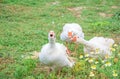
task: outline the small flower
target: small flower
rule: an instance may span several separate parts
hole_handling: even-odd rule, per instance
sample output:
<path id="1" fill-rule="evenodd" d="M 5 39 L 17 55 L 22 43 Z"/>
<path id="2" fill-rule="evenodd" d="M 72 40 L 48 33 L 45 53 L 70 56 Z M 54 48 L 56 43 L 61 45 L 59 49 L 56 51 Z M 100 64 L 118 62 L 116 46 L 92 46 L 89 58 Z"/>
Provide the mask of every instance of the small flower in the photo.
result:
<path id="1" fill-rule="evenodd" d="M 95 54 L 98 54 L 100 50 L 98 47 L 95 52 Z"/>
<path id="2" fill-rule="evenodd" d="M 91 58 L 87 61 L 90 63 L 92 63 L 94 61 L 93 58 Z"/>
<path id="3" fill-rule="evenodd" d="M 82 53 L 79 57 L 81 60 L 83 57 Z"/>
<path id="4" fill-rule="evenodd" d="M 98 64 L 100 62 L 96 61 L 95 60 L 95 64 Z"/>
<path id="5" fill-rule="evenodd" d="M 115 48 L 110 48 L 111 51 L 115 51 Z"/>
<path id="6" fill-rule="evenodd" d="M 91 71 L 89 75 L 91 77 L 95 76 L 95 74 Z"/>
<path id="7" fill-rule="evenodd" d="M 105 63 L 105 61 L 103 60 L 100 62 Z"/>
<path id="8" fill-rule="evenodd" d="M 96 65 L 92 65 L 91 68 L 91 69 L 95 70 L 96 69 Z"/>
<path id="9" fill-rule="evenodd" d="M 90 54 L 94 54 L 94 52 L 90 52 Z"/>
<path id="10" fill-rule="evenodd" d="M 117 47 L 119 45 L 115 44 L 114 43 L 114 47 Z"/>
<path id="11" fill-rule="evenodd" d="M 115 77 L 119 75 L 116 73 L 111 74 Z"/>
<path id="12" fill-rule="evenodd" d="M 89 57 L 89 53 L 88 55 L 86 52 L 85 57 Z"/>
<path id="13" fill-rule="evenodd" d="M 99 54 L 99 52 L 95 52 L 95 54 Z"/>
<path id="14" fill-rule="evenodd" d="M 111 66 L 112 64 L 110 62 L 106 62 L 105 64 L 106 68 L 107 66 Z"/>
<path id="15" fill-rule="evenodd" d="M 116 70 L 111 71 L 114 73 L 112 75 L 115 77 L 119 75 L 117 73 Z"/>

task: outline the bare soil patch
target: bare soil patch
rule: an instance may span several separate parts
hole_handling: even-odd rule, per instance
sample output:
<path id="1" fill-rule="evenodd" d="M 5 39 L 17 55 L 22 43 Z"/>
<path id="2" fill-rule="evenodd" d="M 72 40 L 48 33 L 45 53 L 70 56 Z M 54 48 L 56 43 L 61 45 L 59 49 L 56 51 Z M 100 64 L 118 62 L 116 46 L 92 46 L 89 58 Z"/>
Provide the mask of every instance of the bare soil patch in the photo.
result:
<path id="1" fill-rule="evenodd" d="M 108 14 L 103 12 L 99 12 L 99 15 L 103 17 L 112 17 L 114 15 L 112 14 Z"/>
<path id="2" fill-rule="evenodd" d="M 71 8 L 67 8 L 68 10 L 72 12 L 74 16 L 79 17 L 77 18 L 81 17 L 82 10 L 86 8 L 87 7 L 73 7 Z"/>
<path id="3" fill-rule="evenodd" d="M 117 6 L 111 6 L 112 9 L 116 9 L 120 7 Z"/>

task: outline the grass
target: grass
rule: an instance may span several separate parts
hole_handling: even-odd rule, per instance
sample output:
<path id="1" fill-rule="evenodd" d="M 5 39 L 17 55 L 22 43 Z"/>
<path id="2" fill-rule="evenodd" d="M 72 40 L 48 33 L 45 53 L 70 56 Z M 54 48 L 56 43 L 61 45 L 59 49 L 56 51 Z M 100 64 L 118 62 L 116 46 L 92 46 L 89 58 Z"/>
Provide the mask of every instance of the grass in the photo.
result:
<path id="1" fill-rule="evenodd" d="M 58 1 L 52 0 L 1 0 L 0 3 L 0 79 L 41 79 L 48 78 L 55 79 L 59 77 L 61 79 L 61 78 L 68 79 L 68 78 L 75 79 L 81 78 L 82 79 L 90 79 L 89 74 L 91 71 L 96 74 L 93 78 L 94 79 L 99 79 L 97 78 L 106 79 L 112 79 L 116 77 L 112 77 L 112 71 L 115 70 L 118 75 L 116 79 L 119 79 L 120 73 L 119 72 L 120 60 L 119 62 L 120 57 L 118 54 L 120 51 L 120 19 L 120 7 L 119 0 L 113 1 L 115 0 L 103 0 L 105 1 L 97 0 L 75 0 L 77 1 L 69 0 L 56 0 Z M 48 74 L 45 73 L 48 71 L 44 71 L 41 67 L 39 60 L 25 59 L 21 56 L 27 55 L 26 56 L 30 53 L 34 51 L 40 51 L 40 50 L 42 46 L 43 45 L 48 42 L 47 35 L 49 31 L 50 30 L 54 30 L 57 35 L 57 41 L 61 43 L 64 43 L 59 38 L 62 28 L 65 23 L 69 23 L 70 22 L 75 22 L 81 25 L 85 34 L 85 39 L 89 39 L 95 36 L 101 36 L 110 37 L 114 39 L 119 46 L 118 47 L 114 53 L 116 54 L 116 55 L 108 61 L 112 63 L 112 66 L 108 67 L 106 67 L 100 68 L 105 64 L 101 63 L 100 62 L 97 66 L 97 70 L 94 70 L 93 72 L 90 67 L 91 65 L 92 64 L 84 60 L 87 58 L 85 57 L 82 59 L 79 58 L 79 55 L 82 54 L 83 50 L 83 46 L 79 45 L 80 50 L 79 48 L 77 51 L 77 63 L 76 68 L 71 69 L 65 68 L 63 68 L 62 72 L 59 76 L 55 71 Z M 72 52 L 74 50 L 73 45 L 68 47 L 71 49 Z"/>

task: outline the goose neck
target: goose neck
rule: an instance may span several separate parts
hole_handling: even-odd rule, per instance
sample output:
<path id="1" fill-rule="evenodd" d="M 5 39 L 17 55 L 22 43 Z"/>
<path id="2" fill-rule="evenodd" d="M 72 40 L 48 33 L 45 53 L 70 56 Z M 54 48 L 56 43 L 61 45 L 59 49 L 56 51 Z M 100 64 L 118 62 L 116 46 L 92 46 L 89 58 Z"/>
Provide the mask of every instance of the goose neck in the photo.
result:
<path id="1" fill-rule="evenodd" d="M 51 39 L 50 38 L 49 42 L 51 46 L 54 46 L 55 44 L 55 40 Z"/>
<path id="2" fill-rule="evenodd" d="M 79 39 L 78 42 L 86 46 L 91 47 L 91 43 L 88 41 L 84 39 Z"/>

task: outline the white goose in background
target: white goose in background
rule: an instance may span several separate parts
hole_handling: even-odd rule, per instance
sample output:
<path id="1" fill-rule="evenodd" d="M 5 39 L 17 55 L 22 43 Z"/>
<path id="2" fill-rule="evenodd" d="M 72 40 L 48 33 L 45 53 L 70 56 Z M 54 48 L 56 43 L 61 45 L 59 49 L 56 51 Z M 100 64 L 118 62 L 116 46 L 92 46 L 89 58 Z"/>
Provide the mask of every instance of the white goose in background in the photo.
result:
<path id="1" fill-rule="evenodd" d="M 66 41 L 66 45 L 68 42 L 72 42 L 70 38 L 74 36 L 74 35 L 80 37 L 80 38 L 84 38 L 84 34 L 80 25 L 76 23 L 67 23 L 63 26 L 63 30 L 60 36 L 61 40 Z M 75 51 L 76 53 L 76 48 L 77 46 L 76 44 Z"/>
<path id="2" fill-rule="evenodd" d="M 94 58 L 101 56 L 99 57 L 106 58 L 106 56 L 111 56 L 112 52 L 111 53 L 111 48 L 114 43 L 114 40 L 109 38 L 99 37 L 95 37 L 91 39 L 88 41 L 85 40 L 81 38 L 79 38 L 76 36 L 75 36 L 72 38 L 70 39 L 76 43 L 80 43 L 84 45 L 84 53 L 88 53 L 90 57 L 96 57 Z"/>
<path id="3" fill-rule="evenodd" d="M 78 36 L 82 38 L 84 38 L 84 32 L 83 34 L 82 29 L 80 25 L 76 23 L 67 23 L 63 26 L 63 30 L 60 36 L 61 40 L 68 42 L 73 42 L 70 40 L 71 36 L 75 36 L 74 35 Z"/>
<path id="4" fill-rule="evenodd" d="M 74 62 L 68 57 L 67 52 L 68 52 L 66 47 L 62 44 L 58 43 L 55 42 L 56 39 L 54 31 L 50 31 L 48 35 L 48 37 L 49 43 L 48 43 L 43 46 L 39 55 L 39 58 L 41 62 L 42 63 L 49 66 L 53 69 L 56 68 L 60 68 L 65 66 L 70 67 L 72 67 L 74 64 Z"/>

